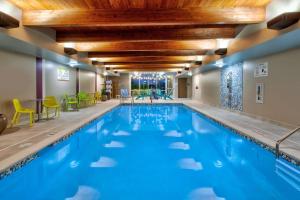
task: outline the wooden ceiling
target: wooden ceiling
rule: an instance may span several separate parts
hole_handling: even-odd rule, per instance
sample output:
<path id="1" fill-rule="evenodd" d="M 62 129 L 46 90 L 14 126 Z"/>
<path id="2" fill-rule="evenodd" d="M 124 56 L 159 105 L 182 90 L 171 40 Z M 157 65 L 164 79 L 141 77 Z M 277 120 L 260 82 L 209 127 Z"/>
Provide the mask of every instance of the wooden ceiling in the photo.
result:
<path id="1" fill-rule="evenodd" d="M 271 1 L 269 0 L 25 0 L 9 0 L 13 3 L 19 7 L 25 10 L 52 10 L 75 9 L 171 9 L 175 8 L 206 7 L 218 7 L 222 8 L 227 7 L 263 7 Z"/>
<path id="2" fill-rule="evenodd" d="M 103 63 L 121 71 L 143 70 L 156 71 L 160 69 L 166 71 L 185 67 L 188 62 L 197 66 L 199 63 L 195 56 L 205 54 L 210 50 L 218 49 L 217 39 L 233 38 L 248 24 L 259 23 L 265 21 L 265 6 L 272 0 L 155 0 L 26 0 L 9 0 L 23 10 L 23 25 L 30 27 L 44 27 L 56 29 L 57 42 L 63 43 L 72 43 L 77 51 L 88 52 L 88 58 L 98 58 Z"/>

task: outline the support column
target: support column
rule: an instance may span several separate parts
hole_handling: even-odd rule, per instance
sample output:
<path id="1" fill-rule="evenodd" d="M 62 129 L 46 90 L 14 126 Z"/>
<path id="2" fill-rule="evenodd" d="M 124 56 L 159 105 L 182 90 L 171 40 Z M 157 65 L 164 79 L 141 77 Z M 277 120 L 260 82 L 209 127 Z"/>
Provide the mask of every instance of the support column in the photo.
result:
<path id="1" fill-rule="evenodd" d="M 97 72 L 95 72 L 95 92 L 97 92 Z"/>
<path id="2" fill-rule="evenodd" d="M 43 99 L 43 64 L 42 66 L 43 59 L 39 57 L 36 57 L 36 99 Z M 37 114 L 38 113 L 42 112 L 39 110 L 41 109 L 39 104 L 37 102 L 36 107 Z"/>
<path id="3" fill-rule="evenodd" d="M 76 94 L 80 93 L 79 92 L 79 68 L 76 68 Z"/>

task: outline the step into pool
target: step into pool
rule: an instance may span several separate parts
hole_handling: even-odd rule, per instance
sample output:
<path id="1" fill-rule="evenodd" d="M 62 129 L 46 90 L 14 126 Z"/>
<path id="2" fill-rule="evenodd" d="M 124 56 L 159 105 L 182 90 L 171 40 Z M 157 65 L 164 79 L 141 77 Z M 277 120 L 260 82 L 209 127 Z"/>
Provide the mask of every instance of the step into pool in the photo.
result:
<path id="1" fill-rule="evenodd" d="M 300 168 L 282 159 L 276 159 L 273 153 L 252 142 L 183 105 L 177 104 L 151 105 L 146 104 L 142 105 L 121 105 L 81 129 L 68 138 L 39 152 L 36 158 L 11 174 L 0 180 L 0 200 L 17 200 L 21 199 L 36 200 L 142 200 L 215 200 L 237 200 L 300 199 Z"/>

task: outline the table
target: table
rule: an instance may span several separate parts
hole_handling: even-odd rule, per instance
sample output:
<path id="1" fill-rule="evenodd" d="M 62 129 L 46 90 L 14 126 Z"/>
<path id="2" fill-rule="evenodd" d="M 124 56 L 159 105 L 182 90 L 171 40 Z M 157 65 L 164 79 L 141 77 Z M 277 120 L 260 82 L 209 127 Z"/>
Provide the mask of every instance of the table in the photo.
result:
<path id="1" fill-rule="evenodd" d="M 43 104 L 44 99 L 34 99 L 30 101 L 35 101 L 36 103 L 36 113 L 38 117 L 36 121 L 37 122 L 41 120 L 42 118 Z"/>

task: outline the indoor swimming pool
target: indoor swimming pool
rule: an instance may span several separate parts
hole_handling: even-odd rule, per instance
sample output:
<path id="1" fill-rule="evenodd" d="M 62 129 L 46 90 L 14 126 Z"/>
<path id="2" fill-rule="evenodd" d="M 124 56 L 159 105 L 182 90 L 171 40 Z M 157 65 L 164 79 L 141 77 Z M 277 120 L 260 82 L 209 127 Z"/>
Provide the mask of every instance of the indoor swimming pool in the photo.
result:
<path id="1" fill-rule="evenodd" d="M 39 152 L 36 158 L 10 175 L 0 180 L 0 200 L 20 199 L 41 200 L 96 200 L 100 199 L 107 200 L 168 200 L 191 200 L 214 199 L 218 200 L 269 199 L 300 199 L 300 168 L 282 159 L 277 159 L 273 153 L 246 139 L 199 113 L 181 104 L 172 104 L 155 105 L 143 104 L 141 105 L 121 105 L 90 123 L 66 139 Z"/>

